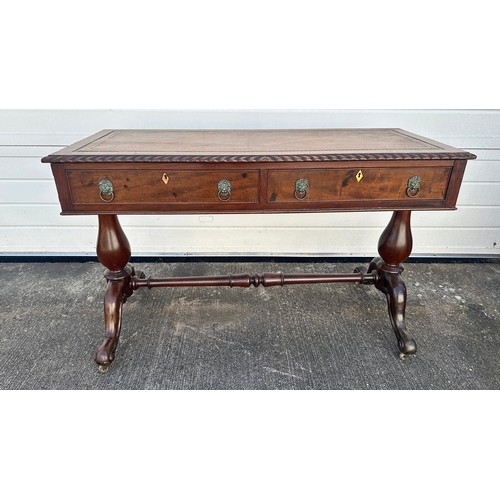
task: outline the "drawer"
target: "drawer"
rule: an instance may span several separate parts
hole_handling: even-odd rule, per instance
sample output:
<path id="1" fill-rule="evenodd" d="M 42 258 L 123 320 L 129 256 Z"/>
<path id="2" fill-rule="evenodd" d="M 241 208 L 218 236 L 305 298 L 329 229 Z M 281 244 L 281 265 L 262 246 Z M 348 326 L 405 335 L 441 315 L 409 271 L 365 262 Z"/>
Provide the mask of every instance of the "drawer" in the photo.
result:
<path id="1" fill-rule="evenodd" d="M 267 190 L 267 203 L 292 203 L 303 204 L 312 203 L 364 201 L 376 200 L 381 201 L 398 201 L 414 199 L 433 200 L 441 200 L 445 198 L 452 167 L 363 167 L 357 168 L 285 170 L 271 170 L 268 175 Z"/>
<path id="2" fill-rule="evenodd" d="M 71 195 L 71 200 L 74 205 L 90 204 L 105 204 L 109 207 L 124 204 L 134 206 L 152 204 L 206 204 L 259 203 L 259 171 L 245 169 L 215 170 L 141 169 L 67 169 L 66 173 Z"/>

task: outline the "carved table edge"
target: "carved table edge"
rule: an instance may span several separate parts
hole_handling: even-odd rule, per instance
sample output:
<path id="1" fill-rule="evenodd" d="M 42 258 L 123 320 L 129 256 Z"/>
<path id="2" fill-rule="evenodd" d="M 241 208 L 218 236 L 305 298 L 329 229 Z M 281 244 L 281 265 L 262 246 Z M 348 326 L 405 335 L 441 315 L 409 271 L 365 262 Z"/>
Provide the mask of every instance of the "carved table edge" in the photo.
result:
<path id="1" fill-rule="evenodd" d="M 108 155 L 49 155 L 42 158 L 41 163 L 87 163 L 94 162 L 98 163 L 117 162 L 172 162 L 227 163 L 286 162 L 359 161 L 400 160 L 442 160 L 477 159 L 476 155 L 463 151 L 453 152 L 417 153 L 375 153 L 353 154 L 316 154 L 274 155 L 152 155 Z"/>

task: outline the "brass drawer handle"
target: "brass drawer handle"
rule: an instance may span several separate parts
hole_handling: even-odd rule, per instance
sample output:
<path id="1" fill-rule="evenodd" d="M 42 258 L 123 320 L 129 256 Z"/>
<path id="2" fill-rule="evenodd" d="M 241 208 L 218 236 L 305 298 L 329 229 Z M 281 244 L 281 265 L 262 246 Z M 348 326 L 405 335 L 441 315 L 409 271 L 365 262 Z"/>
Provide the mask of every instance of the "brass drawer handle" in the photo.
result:
<path id="1" fill-rule="evenodd" d="M 301 178 L 296 181 L 294 195 L 297 200 L 302 200 L 306 198 L 308 194 L 309 185 L 307 180 L 303 178 Z"/>
<path id="2" fill-rule="evenodd" d="M 231 185 L 229 180 L 223 179 L 218 182 L 218 184 L 217 195 L 219 200 L 224 202 L 229 200 L 231 197 Z"/>
<path id="3" fill-rule="evenodd" d="M 421 178 L 418 176 L 412 176 L 408 181 L 407 185 L 406 194 L 410 197 L 417 197 L 420 191 Z"/>
<path id="4" fill-rule="evenodd" d="M 107 203 L 112 202 L 115 196 L 112 182 L 108 179 L 103 179 L 98 182 L 99 192 L 99 196 L 101 200 Z"/>

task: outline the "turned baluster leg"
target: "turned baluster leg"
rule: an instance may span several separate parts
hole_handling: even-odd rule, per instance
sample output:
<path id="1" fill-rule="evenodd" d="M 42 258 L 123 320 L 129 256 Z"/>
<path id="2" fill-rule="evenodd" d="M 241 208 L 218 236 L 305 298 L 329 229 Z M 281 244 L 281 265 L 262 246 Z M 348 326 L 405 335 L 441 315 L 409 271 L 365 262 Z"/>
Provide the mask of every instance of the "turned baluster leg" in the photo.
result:
<path id="1" fill-rule="evenodd" d="M 131 255 L 131 249 L 127 238 L 121 227 L 117 215 L 105 214 L 99 216 L 99 228 L 97 246 L 97 255 L 100 261 L 108 270 L 105 275 L 108 283 L 104 298 L 105 340 L 96 352 L 95 361 L 99 366 L 99 371 L 106 371 L 113 360 L 120 335 L 122 305 L 132 293 L 131 282 L 131 276 L 133 276 L 133 269 L 127 265 Z"/>
<path id="2" fill-rule="evenodd" d="M 411 211 L 407 210 L 395 211 L 388 225 L 379 239 L 378 250 L 380 257 L 373 260 L 369 266 L 368 273 L 376 270 L 378 277 L 375 286 L 386 295 L 390 319 L 397 338 L 401 358 L 404 359 L 409 354 L 415 353 L 417 348 L 415 340 L 407 332 L 405 323 L 406 293 L 406 287 L 401 277 L 403 270 L 402 264 L 410 255 L 412 248 L 412 239 L 410 223 Z"/>

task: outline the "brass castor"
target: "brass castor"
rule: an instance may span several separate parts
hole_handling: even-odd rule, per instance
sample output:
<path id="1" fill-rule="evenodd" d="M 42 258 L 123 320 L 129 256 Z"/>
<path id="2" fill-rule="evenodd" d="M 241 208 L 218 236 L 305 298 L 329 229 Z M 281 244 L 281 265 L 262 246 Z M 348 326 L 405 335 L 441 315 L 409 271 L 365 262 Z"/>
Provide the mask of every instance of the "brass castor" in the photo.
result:
<path id="1" fill-rule="evenodd" d="M 109 369 L 109 366 L 108 365 L 104 366 L 103 365 L 99 365 L 98 367 L 98 371 L 102 373 L 106 373 Z"/>
<path id="2" fill-rule="evenodd" d="M 399 358 L 404 361 L 405 360 L 409 358 L 409 354 L 408 354 L 401 352 L 400 351 Z"/>

